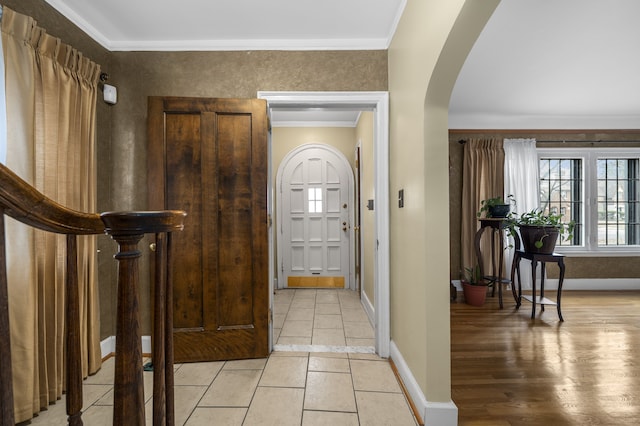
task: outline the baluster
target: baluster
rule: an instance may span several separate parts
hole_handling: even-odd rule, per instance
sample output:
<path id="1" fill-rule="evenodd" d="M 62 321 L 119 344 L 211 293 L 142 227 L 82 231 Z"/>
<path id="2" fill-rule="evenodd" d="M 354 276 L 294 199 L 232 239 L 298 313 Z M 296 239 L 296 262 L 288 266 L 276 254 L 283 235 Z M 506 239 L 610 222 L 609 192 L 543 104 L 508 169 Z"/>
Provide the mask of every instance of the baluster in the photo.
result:
<path id="1" fill-rule="evenodd" d="M 155 263 L 154 304 L 153 350 L 152 354 L 154 379 L 153 384 L 153 426 L 166 426 L 166 399 L 165 390 L 166 386 L 165 367 L 165 316 L 166 286 L 165 243 L 165 234 L 156 234 Z"/>
<path id="2" fill-rule="evenodd" d="M 173 327 L 173 284 L 172 280 L 173 274 L 172 247 L 172 234 L 167 232 L 166 265 L 166 281 L 165 326 L 165 375 L 166 397 L 166 422 L 167 426 L 174 426 L 175 422 L 174 397 L 174 372 Z"/>
<path id="3" fill-rule="evenodd" d="M 83 403 L 82 386 L 82 372 L 80 326 L 80 314 L 78 280 L 77 240 L 77 236 L 69 234 L 66 239 L 67 245 L 66 268 L 66 284 L 65 288 L 66 300 L 65 316 L 66 326 L 66 350 L 67 354 L 66 365 L 66 406 L 69 426 L 83 426 L 81 412 Z"/>

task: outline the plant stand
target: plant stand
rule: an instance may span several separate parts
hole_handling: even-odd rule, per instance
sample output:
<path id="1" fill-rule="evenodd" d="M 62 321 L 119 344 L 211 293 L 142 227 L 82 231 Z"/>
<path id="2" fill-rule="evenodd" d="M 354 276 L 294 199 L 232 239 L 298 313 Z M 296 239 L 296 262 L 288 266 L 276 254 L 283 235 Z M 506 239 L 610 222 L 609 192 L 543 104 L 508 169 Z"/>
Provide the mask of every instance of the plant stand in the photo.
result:
<path id="1" fill-rule="evenodd" d="M 518 281 L 518 295 L 516 309 L 520 308 L 522 298 L 532 303 L 532 309 L 531 318 L 535 319 L 536 304 L 540 304 L 542 312 L 545 305 L 556 305 L 559 319 L 564 322 L 561 311 L 561 302 L 562 288 L 565 272 L 564 255 L 558 254 L 548 254 L 530 253 L 516 250 L 510 279 L 514 280 L 514 272 Z M 556 263 L 559 268 L 559 278 L 556 301 L 553 301 L 544 297 L 544 291 L 545 269 L 547 262 Z M 522 259 L 527 259 L 531 261 L 532 273 L 532 296 L 522 295 L 522 290 L 519 264 Z M 540 295 L 536 297 L 536 271 L 538 262 L 541 262 L 541 272 Z"/>
<path id="2" fill-rule="evenodd" d="M 475 249 L 482 278 L 488 281 L 488 285 L 493 285 L 492 298 L 495 294 L 496 287 L 498 287 L 499 305 L 501 310 L 503 307 L 502 286 L 505 284 L 511 284 L 512 280 L 508 279 L 503 275 L 504 263 L 504 244 L 505 230 L 509 222 L 504 218 L 480 218 L 480 227 L 475 236 Z M 491 274 L 485 274 L 484 267 L 483 256 L 481 248 L 481 241 L 483 233 L 487 228 L 491 229 L 491 250 L 490 255 L 492 267 Z M 515 288 L 512 284 L 511 288 L 514 299 L 518 304 L 518 298 L 516 294 Z M 500 241 L 496 245 L 496 240 Z"/>

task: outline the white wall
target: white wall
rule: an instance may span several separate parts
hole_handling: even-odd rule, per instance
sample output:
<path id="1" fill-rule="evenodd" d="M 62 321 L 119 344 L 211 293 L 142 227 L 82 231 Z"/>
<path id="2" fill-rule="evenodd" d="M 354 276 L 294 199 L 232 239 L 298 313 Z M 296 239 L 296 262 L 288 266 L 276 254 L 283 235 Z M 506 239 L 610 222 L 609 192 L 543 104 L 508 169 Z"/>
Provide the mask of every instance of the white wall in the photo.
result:
<path id="1" fill-rule="evenodd" d="M 367 299 L 372 305 L 375 304 L 374 282 L 375 266 L 375 225 L 374 221 L 375 213 L 375 202 L 374 169 L 373 112 L 362 112 L 356 131 L 357 138 L 361 143 L 361 150 L 360 167 L 362 175 L 362 179 L 360 185 L 361 192 L 360 197 L 361 227 L 362 245 L 361 249 L 362 253 L 362 269 L 361 273 L 362 277 L 361 284 Z M 374 210 L 367 210 L 367 200 L 374 199 Z"/>
<path id="2" fill-rule="evenodd" d="M 408 389 L 422 412 L 426 424 L 452 425 L 457 423 L 457 412 L 451 398 L 450 362 L 449 289 L 448 158 L 448 123 L 447 118 L 449 97 L 459 71 L 474 42 L 499 0 L 409 0 L 389 50 L 390 132 L 391 156 L 390 160 L 391 230 L 391 337 L 397 356 L 401 356 L 417 387 Z M 400 210 L 394 200 L 399 189 L 405 189 L 405 207 Z"/>

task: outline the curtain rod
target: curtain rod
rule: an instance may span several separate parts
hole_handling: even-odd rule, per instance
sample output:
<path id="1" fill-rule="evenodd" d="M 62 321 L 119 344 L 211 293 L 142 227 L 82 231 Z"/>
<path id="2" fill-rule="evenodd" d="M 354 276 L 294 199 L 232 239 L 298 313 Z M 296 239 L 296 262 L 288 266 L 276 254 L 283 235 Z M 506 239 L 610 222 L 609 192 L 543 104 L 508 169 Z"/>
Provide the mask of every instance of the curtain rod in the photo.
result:
<path id="1" fill-rule="evenodd" d="M 640 139 L 636 140 L 548 140 L 536 140 L 536 143 L 614 143 L 618 144 L 629 143 L 640 143 Z"/>
<path id="2" fill-rule="evenodd" d="M 536 143 L 614 143 L 618 144 L 629 143 L 640 143 L 640 139 L 636 140 L 536 140 Z M 464 144 L 468 141 L 461 139 L 457 142 L 460 144 Z M 507 139 L 509 138 L 504 138 Z"/>

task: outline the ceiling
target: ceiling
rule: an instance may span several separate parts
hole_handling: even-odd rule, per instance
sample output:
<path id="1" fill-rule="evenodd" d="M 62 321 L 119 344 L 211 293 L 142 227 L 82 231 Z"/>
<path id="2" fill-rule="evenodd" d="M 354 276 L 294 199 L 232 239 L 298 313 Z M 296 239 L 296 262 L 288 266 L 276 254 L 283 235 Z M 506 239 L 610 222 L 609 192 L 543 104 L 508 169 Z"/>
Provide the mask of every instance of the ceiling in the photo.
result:
<path id="1" fill-rule="evenodd" d="M 609 3 L 599 0 L 502 0 L 471 51 L 460 73 L 451 97 L 450 128 L 529 128 L 579 128 L 640 128 L 640 30 L 637 19 L 640 14 L 640 0 L 618 0 Z M 183 0 L 178 3 L 165 0 L 45 0 L 106 48 L 113 51 L 146 50 L 268 50 L 387 49 L 407 0 Z M 318 116 L 322 111 L 279 111 L 286 116 L 274 116 L 272 122 L 317 124 L 321 122 L 348 125 L 358 118 L 356 110 L 346 118 L 332 110 L 330 117 Z"/>
<path id="2" fill-rule="evenodd" d="M 392 37 L 406 0 L 182 0 L 178 2 L 166 0 L 45 0 L 106 48 L 113 51 L 154 50 L 268 50 L 386 49 Z"/>
<path id="3" fill-rule="evenodd" d="M 597 0 L 502 0 L 476 42 L 459 75 L 450 100 L 450 128 L 529 129 L 640 129 L 640 24 L 640 0 L 616 0 L 612 2 Z"/>

